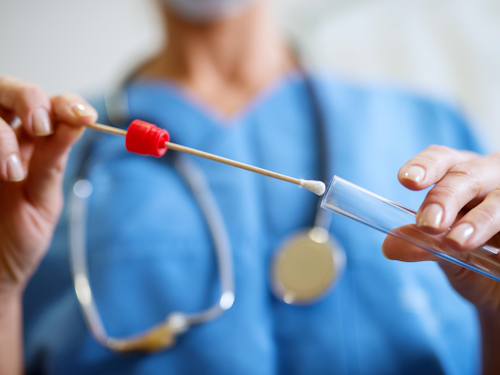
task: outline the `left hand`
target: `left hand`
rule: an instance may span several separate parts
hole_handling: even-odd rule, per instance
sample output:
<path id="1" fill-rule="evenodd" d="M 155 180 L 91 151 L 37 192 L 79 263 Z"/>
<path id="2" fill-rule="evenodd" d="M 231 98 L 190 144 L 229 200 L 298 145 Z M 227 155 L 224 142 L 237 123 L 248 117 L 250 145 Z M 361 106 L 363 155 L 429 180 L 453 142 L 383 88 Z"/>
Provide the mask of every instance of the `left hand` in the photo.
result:
<path id="1" fill-rule="evenodd" d="M 468 251 L 487 243 L 499 247 L 500 241 L 500 153 L 483 156 L 467 151 L 460 151 L 442 146 L 431 146 L 407 162 L 399 171 L 398 178 L 403 185 L 412 190 L 421 190 L 436 184 L 428 193 L 417 214 L 417 224 L 420 229 L 431 234 L 443 233 L 451 227 L 445 238 L 448 243 L 458 251 Z M 494 312 L 500 314 L 500 283 L 454 264 L 439 259 L 430 253 L 408 242 L 393 236 L 387 236 L 382 246 L 382 250 L 386 258 L 403 261 L 438 260 L 453 287 L 465 298 L 475 305 L 478 309 Z"/>

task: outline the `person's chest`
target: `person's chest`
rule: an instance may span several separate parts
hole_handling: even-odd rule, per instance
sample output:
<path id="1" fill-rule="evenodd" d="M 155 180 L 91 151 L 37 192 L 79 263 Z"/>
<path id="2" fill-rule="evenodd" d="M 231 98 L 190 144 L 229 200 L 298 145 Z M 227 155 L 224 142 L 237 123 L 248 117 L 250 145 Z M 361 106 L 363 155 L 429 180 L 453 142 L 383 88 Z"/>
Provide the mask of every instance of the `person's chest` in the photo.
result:
<path id="1" fill-rule="evenodd" d="M 459 318 L 439 320 L 447 304 L 468 315 L 469 311 L 453 296 L 436 266 L 397 265 L 384 259 L 379 250 L 383 236 L 342 217 L 334 217 L 330 230 L 340 241 L 347 253 L 347 267 L 341 279 L 320 301 L 309 306 L 290 306 L 273 297 L 270 286 L 270 265 L 280 243 L 296 231 L 312 226 L 319 198 L 293 185 L 213 162 L 191 157 L 206 179 L 229 234 L 236 285 L 235 306 L 217 320 L 194 328 L 182 336 L 175 348 L 141 362 L 186 372 L 195 357 L 198 368 L 208 373 L 309 373 L 313 372 L 368 373 L 371 365 L 376 365 L 378 373 L 406 366 L 395 362 L 399 358 L 403 362 L 418 358 L 429 368 L 438 367 L 441 348 L 431 349 L 430 340 L 446 337 L 445 332 L 459 328 Z M 220 292 L 214 245 L 204 215 L 182 176 L 168 158 L 157 159 L 127 154 L 120 138 L 103 137 L 91 147 L 92 158 L 85 175 L 94 188 L 88 203 L 87 243 L 91 285 L 106 328 L 111 336 L 127 336 L 151 327 L 173 311 L 195 312 L 212 305 Z M 425 145 L 430 137 L 415 138 L 410 146 L 393 142 L 419 132 L 416 126 L 396 127 L 397 119 L 391 124 L 377 122 L 364 110 L 338 115 L 335 107 L 325 110 L 326 139 L 319 139 L 316 119 L 307 90 L 299 85 L 289 93 L 269 97 L 246 115 L 225 128 L 204 113 L 197 113 L 186 103 L 155 95 L 131 97 L 131 115 L 153 122 L 168 129 L 174 142 L 300 178 L 319 178 L 321 174 L 320 142 L 328 147 L 329 171 L 413 208 L 421 199 L 397 187 L 395 176 L 400 165 Z M 48 255 L 58 268 L 67 267 L 67 259 L 56 249 Z M 77 341 L 88 350 L 98 344 L 82 344 L 88 333 L 80 329 Z M 74 308 L 66 320 L 77 320 L 79 312 Z M 118 366 L 121 361 L 109 353 L 104 356 Z M 470 337 L 467 325 L 458 336 Z M 74 294 L 60 295 L 74 304 Z M 73 348 L 68 336 L 59 338 Z M 411 344 L 405 345 L 406 337 L 411 337 Z M 45 279 L 51 272 L 45 267 Z M 416 295 L 420 302 L 411 304 Z M 250 360 L 259 357 L 259 363 Z"/>

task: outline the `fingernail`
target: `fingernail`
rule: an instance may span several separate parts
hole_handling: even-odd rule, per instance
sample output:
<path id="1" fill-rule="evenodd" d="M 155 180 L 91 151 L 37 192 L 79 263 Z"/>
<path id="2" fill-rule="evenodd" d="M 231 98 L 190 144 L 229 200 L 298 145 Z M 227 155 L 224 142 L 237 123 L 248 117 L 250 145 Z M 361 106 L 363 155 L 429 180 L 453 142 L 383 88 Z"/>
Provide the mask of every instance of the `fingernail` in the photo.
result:
<path id="1" fill-rule="evenodd" d="M 411 166 L 411 167 L 407 169 L 403 175 L 403 178 L 411 180 L 415 182 L 420 182 L 424 179 L 425 175 L 425 171 L 422 167 L 416 166 Z"/>
<path id="2" fill-rule="evenodd" d="M 439 204 L 430 204 L 426 207 L 424 209 L 421 214 L 417 223 L 418 227 L 425 227 L 438 228 L 441 223 L 443 216 L 443 210 Z"/>
<path id="3" fill-rule="evenodd" d="M 11 154 L 7 160 L 7 176 L 9 181 L 15 182 L 22 181 L 24 178 L 24 171 L 19 156 L 16 154 Z"/>
<path id="4" fill-rule="evenodd" d="M 71 106 L 71 108 L 76 117 L 81 118 L 94 115 L 95 113 L 92 109 L 87 107 L 80 103 L 76 103 Z"/>
<path id="5" fill-rule="evenodd" d="M 35 135 L 40 136 L 46 136 L 52 134 L 52 128 L 49 116 L 47 111 L 43 108 L 39 108 L 34 111 L 32 116 L 33 128 Z"/>
<path id="6" fill-rule="evenodd" d="M 462 246 L 471 236 L 474 232 L 474 228 L 471 224 L 467 223 L 462 223 L 457 226 L 450 231 L 446 236 L 446 238 L 450 239 Z"/>

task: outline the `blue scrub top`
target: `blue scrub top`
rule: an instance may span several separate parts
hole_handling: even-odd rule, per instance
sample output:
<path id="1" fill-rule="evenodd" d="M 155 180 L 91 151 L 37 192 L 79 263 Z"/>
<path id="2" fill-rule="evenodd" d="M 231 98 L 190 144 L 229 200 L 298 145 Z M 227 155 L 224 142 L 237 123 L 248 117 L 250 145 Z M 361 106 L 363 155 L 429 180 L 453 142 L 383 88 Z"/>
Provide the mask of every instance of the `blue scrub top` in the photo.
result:
<path id="1" fill-rule="evenodd" d="M 479 331 L 474 308 L 453 290 L 435 262 L 406 264 L 385 259 L 380 250 L 384 235 L 335 214 L 330 229 L 347 251 L 347 267 L 340 281 L 321 301 L 308 306 L 291 306 L 277 300 L 270 291 L 269 268 L 277 247 L 291 234 L 312 224 L 319 197 L 294 185 L 199 158 L 191 157 L 204 172 L 228 228 L 234 260 L 236 295 L 234 307 L 214 321 L 191 328 L 172 349 L 154 354 L 118 355 L 97 344 L 85 326 L 74 291 L 69 267 L 67 210 L 63 213 L 50 249 L 27 288 L 24 301 L 25 357 L 28 374 L 286 374 L 477 374 L 479 367 Z M 161 322 L 171 311 L 196 312 L 213 304 L 219 293 L 213 244 L 198 205 L 167 157 L 158 159 L 127 153 L 122 137 L 101 134 L 91 148 L 92 161 L 87 176 L 95 188 L 89 202 L 87 239 L 91 285 L 108 334 L 116 337 L 133 335 Z M 407 191 L 397 180 L 398 169 L 409 159 L 433 143 L 461 149 L 480 150 L 476 140 L 462 118 L 451 107 L 393 89 L 360 87 L 329 76 L 315 75 L 313 79 L 326 124 L 331 168 L 330 176 L 336 175 L 416 210 L 426 193 Z M 317 131 L 311 98 L 301 75 L 292 73 L 258 96 L 241 114 L 225 120 L 165 81 L 133 82 L 128 88 L 130 117 L 146 120 L 168 129 L 174 142 L 296 177 L 311 179 L 320 178 Z M 82 159 L 84 139 L 73 149 L 64 186 L 67 196 Z"/>

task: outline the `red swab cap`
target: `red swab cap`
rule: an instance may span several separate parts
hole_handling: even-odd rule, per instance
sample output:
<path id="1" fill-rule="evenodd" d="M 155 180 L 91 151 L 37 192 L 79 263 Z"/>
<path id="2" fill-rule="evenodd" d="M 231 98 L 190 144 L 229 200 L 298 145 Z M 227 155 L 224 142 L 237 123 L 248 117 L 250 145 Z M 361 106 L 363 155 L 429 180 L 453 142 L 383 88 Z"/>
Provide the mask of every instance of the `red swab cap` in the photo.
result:
<path id="1" fill-rule="evenodd" d="M 125 142 L 127 151 L 143 155 L 149 155 L 157 157 L 161 157 L 166 153 L 167 149 L 164 143 L 170 140 L 169 133 L 164 129 L 157 127 L 156 125 L 139 120 L 134 120 L 129 126 L 127 132 Z"/>

